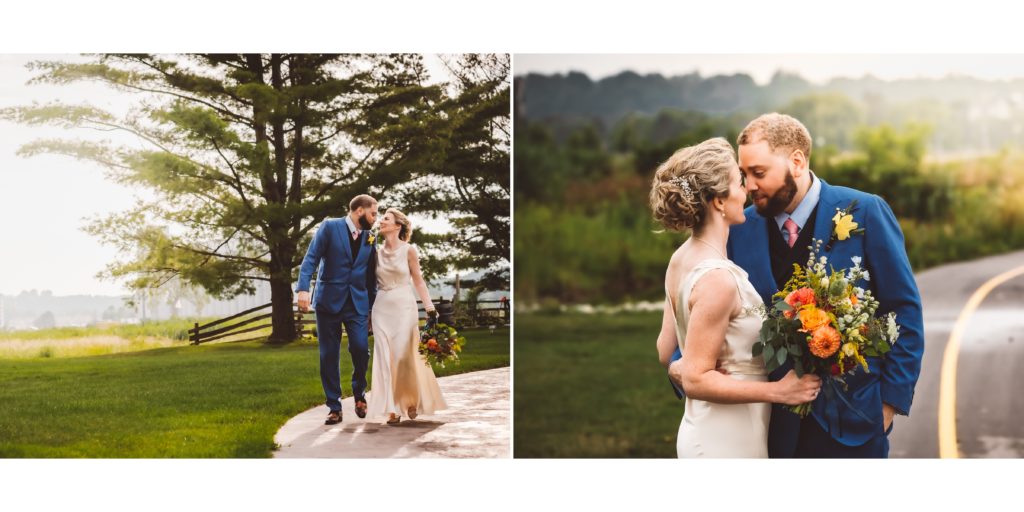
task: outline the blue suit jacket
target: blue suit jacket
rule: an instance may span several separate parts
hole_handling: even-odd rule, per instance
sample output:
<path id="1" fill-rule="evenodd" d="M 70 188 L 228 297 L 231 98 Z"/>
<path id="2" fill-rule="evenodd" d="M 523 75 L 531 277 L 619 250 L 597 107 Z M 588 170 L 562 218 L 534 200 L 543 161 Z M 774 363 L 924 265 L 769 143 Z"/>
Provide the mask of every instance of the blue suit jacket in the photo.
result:
<path id="1" fill-rule="evenodd" d="M 349 298 L 353 301 L 356 311 L 361 315 L 369 315 L 376 295 L 375 256 L 375 246 L 368 243 L 368 230 L 361 230 L 359 242 L 362 247 L 353 261 L 350 232 L 344 218 L 325 219 L 316 232 L 301 265 L 300 270 L 297 291 L 308 291 L 312 275 L 318 264 L 317 285 L 313 299 L 313 307 L 318 311 L 335 314 L 339 313 Z"/>
<path id="2" fill-rule="evenodd" d="M 827 256 L 831 266 L 837 270 L 853 267 L 852 257 L 859 256 L 870 275 L 870 281 L 856 284 L 871 291 L 880 304 L 876 315 L 883 316 L 895 311 L 901 334 L 892 351 L 884 359 L 867 357 L 870 373 L 860 371 L 846 378 L 848 390 L 836 389 L 842 397 L 830 400 L 823 392 L 813 405 L 811 416 L 837 441 L 847 446 L 857 446 L 884 432 L 883 426 L 882 403 L 888 403 L 902 414 L 909 414 L 920 369 L 924 346 L 922 309 L 918 289 L 905 250 L 904 239 L 897 220 L 887 203 L 880 197 L 844 187 L 830 186 L 823 179 L 813 237 L 823 242 L 819 256 Z M 763 218 L 752 205 L 745 210 L 746 222 L 731 228 L 728 246 L 728 257 L 748 273 L 751 282 L 766 304 L 772 304 L 772 297 L 778 290 L 771 268 L 766 223 L 774 220 Z M 769 430 L 769 456 L 788 457 L 794 453 L 799 435 L 799 417 L 776 403 L 773 408 Z M 845 209 L 855 199 L 858 203 L 853 218 L 865 232 L 842 241 L 834 241 L 830 249 L 826 249 L 833 229 L 832 219 L 837 209 Z M 770 380 L 780 380 L 789 369 L 788 365 L 771 373 Z"/>

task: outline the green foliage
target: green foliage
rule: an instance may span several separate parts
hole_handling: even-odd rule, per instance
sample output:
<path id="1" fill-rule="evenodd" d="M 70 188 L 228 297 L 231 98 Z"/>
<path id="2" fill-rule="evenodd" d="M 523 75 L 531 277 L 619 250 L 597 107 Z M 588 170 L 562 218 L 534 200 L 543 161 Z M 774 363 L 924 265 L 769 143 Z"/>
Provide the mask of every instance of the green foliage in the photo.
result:
<path id="1" fill-rule="evenodd" d="M 142 146 L 59 140 L 40 140 L 21 149 L 23 155 L 54 153 L 96 162 L 108 168 L 112 180 L 152 190 L 153 199 L 120 213 L 92 220 L 86 231 L 121 250 L 126 259 L 109 264 L 103 276 L 125 280 L 134 289 L 156 288 L 177 277 L 221 298 L 253 291 L 253 281 L 270 281 L 274 307 L 275 338 L 290 339 L 294 333 L 289 317 L 292 284 L 314 229 L 324 218 L 346 215 L 348 201 L 360 192 L 375 195 L 385 204 L 415 211 L 422 205 L 394 189 L 411 182 L 428 183 L 440 176 L 458 200 L 430 206 L 453 217 L 459 229 L 448 241 L 457 251 L 440 252 L 424 263 L 429 272 L 454 262 L 462 268 L 489 268 L 495 258 L 508 260 L 508 143 L 500 137 L 502 113 L 508 119 L 507 66 L 475 82 L 468 71 L 456 93 L 448 93 L 445 84 L 428 84 L 422 55 L 313 54 L 210 54 L 188 55 L 104 54 L 87 63 L 35 62 L 33 82 L 60 84 L 83 80 L 97 81 L 120 91 L 143 94 L 137 106 L 122 118 L 90 106 L 52 104 L 2 109 L 0 118 L 33 125 L 48 124 L 70 128 L 124 131 L 138 138 Z M 449 189 L 436 185 L 431 192 Z"/>
<path id="2" fill-rule="evenodd" d="M 427 247 L 429 256 L 423 263 L 428 275 L 447 274 L 450 270 L 462 271 L 485 270 L 479 285 L 491 290 L 507 290 L 510 284 L 511 199 L 510 152 L 511 122 L 509 103 L 511 94 L 509 81 L 511 62 L 510 54 L 465 54 L 458 57 L 442 59 L 454 78 L 451 92 L 437 106 L 445 123 L 436 127 L 441 132 L 425 133 L 423 137 L 435 140 L 437 155 L 431 162 L 427 176 L 396 187 L 388 193 L 411 211 L 439 216 L 448 220 L 454 228 L 453 232 L 444 236 L 417 238 L 416 243 Z"/>
<path id="3" fill-rule="evenodd" d="M 579 136 L 570 131 L 565 143 L 559 143 L 549 123 L 527 122 L 517 131 L 516 160 L 517 205 L 516 214 L 516 293 L 519 300 L 599 303 L 658 299 L 664 295 L 662 278 L 670 255 L 686 236 L 654 232 L 659 229 L 650 218 L 647 196 L 654 167 L 680 147 L 723 134 L 733 139 L 737 118 L 665 111 L 657 116 L 627 115 L 610 130 L 610 142 L 595 141 L 596 125 L 578 127 Z M 907 124 L 899 128 L 884 124 L 872 127 L 844 124 L 830 138 L 849 138 L 853 150 L 844 152 L 831 143 L 812 151 L 812 170 L 831 184 L 850 187 L 878 195 L 887 201 L 900 221 L 912 267 L 917 271 L 944 263 L 1024 248 L 1024 153 L 1007 150 L 982 158 L 940 161 L 928 160 L 928 145 L 934 131 L 926 125 Z M 859 111 L 838 96 L 811 97 L 794 102 L 789 108 L 831 120 L 849 115 L 860 120 Z M 575 154 L 586 153 L 579 141 L 592 141 L 591 159 L 570 158 L 570 140 Z M 607 169 L 589 174 L 572 162 L 589 161 L 587 169 Z"/>

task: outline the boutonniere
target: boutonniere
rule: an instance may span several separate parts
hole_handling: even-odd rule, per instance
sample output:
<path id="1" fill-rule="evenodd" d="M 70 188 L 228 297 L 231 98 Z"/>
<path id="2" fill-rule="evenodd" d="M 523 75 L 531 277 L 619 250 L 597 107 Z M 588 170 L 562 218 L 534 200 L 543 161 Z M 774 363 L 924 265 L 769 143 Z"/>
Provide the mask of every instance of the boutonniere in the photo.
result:
<path id="1" fill-rule="evenodd" d="M 367 238 L 367 245 L 371 245 L 370 246 L 374 245 L 378 235 L 378 231 L 377 228 L 373 228 Z"/>
<path id="2" fill-rule="evenodd" d="M 836 208 L 836 214 L 832 217 L 833 225 L 833 229 L 828 243 L 825 249 L 830 252 L 835 241 L 843 241 L 848 239 L 852 235 L 859 235 L 865 232 L 864 228 L 859 228 L 859 224 L 853 220 L 853 213 L 857 208 L 857 200 L 853 200 L 845 209 Z"/>

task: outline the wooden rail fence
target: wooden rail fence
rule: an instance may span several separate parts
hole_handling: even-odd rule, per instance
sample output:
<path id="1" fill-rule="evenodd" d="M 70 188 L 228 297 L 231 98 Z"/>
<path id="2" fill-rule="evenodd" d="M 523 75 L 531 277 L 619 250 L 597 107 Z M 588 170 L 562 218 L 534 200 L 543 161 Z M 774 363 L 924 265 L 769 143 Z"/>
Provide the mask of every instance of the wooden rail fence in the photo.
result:
<path id="1" fill-rule="evenodd" d="M 246 316 L 271 308 L 272 303 L 267 303 L 218 320 L 201 325 L 197 322 L 189 332 L 190 343 L 196 345 L 238 335 L 271 328 L 271 313 L 265 313 L 250 317 Z M 508 301 L 498 300 L 478 301 L 475 308 L 469 308 L 468 315 L 473 325 L 492 325 L 496 324 L 507 325 L 510 320 L 510 309 Z M 295 318 L 296 336 L 313 335 L 316 322 L 313 312 L 305 313 L 298 311 L 297 307 L 293 307 L 292 313 Z M 433 301 L 443 323 L 454 324 L 452 302 L 442 298 Z M 264 335 L 231 341 L 233 342 L 254 341 L 266 337 Z M 426 317 L 424 308 L 420 305 L 419 310 L 421 318 Z M 237 323 L 229 323 L 237 319 Z"/>

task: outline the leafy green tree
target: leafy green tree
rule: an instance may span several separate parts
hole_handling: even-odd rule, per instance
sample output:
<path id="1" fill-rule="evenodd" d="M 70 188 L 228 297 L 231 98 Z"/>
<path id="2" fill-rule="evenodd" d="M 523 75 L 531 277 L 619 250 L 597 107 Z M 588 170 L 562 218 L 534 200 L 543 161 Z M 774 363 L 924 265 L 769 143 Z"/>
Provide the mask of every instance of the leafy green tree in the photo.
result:
<path id="1" fill-rule="evenodd" d="M 41 140 L 22 147 L 21 154 L 57 153 L 97 162 L 109 168 L 109 176 L 122 184 L 140 186 L 152 190 L 153 200 L 141 200 L 132 209 L 94 221 L 86 230 L 134 256 L 107 266 L 104 276 L 127 279 L 131 288 L 153 288 L 176 277 L 200 286 L 213 295 L 225 298 L 253 290 L 253 281 L 269 281 L 273 307 L 272 341 L 289 341 L 295 337 L 292 303 L 293 282 L 313 229 L 327 217 L 344 215 L 349 200 L 359 193 L 380 194 L 425 172 L 435 162 L 447 123 L 438 107 L 444 100 L 443 86 L 426 84 L 427 72 L 419 55 L 250 54 L 210 54 L 179 56 L 104 54 L 85 63 L 35 62 L 35 83 L 63 84 L 78 81 L 98 81 L 123 92 L 136 94 L 139 101 L 128 114 L 120 117 L 90 105 L 47 104 L 3 110 L 2 117 L 24 123 L 122 131 L 134 135 L 144 147 L 69 140 Z"/>
<path id="2" fill-rule="evenodd" d="M 843 94 L 826 92 L 809 94 L 796 98 L 780 109 L 780 112 L 788 114 L 800 120 L 805 124 L 812 135 L 814 140 L 814 150 L 829 145 L 835 146 L 841 149 L 848 149 L 852 146 L 854 133 L 857 126 L 863 124 L 864 114 L 862 108 Z"/>
<path id="3" fill-rule="evenodd" d="M 510 286 L 511 200 L 510 156 L 511 118 L 509 79 L 511 62 L 510 54 L 464 54 L 458 56 L 441 58 L 453 79 L 451 94 L 438 106 L 445 123 L 438 127 L 437 140 L 442 149 L 431 163 L 429 177 L 409 183 L 400 194 L 410 210 L 444 216 L 455 229 L 447 235 L 421 238 L 419 243 L 434 248 L 433 253 L 443 255 L 428 262 L 435 271 L 485 270 L 477 285 L 484 289 L 505 290 Z"/>

